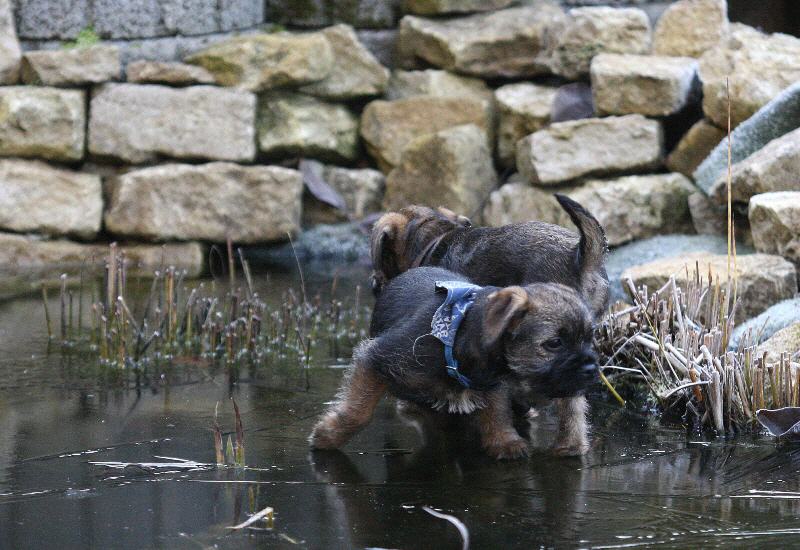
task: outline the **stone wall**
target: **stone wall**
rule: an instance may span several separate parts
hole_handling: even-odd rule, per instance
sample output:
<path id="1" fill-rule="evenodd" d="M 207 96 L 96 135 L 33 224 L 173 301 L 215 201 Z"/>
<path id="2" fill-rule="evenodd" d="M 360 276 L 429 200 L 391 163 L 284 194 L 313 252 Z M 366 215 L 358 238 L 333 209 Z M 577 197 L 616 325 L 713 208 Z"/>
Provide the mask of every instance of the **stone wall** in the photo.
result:
<path id="1" fill-rule="evenodd" d="M 723 137 L 728 108 L 723 98 L 725 76 L 731 76 L 732 124 L 740 124 L 800 77 L 800 39 L 768 34 L 728 21 L 726 0 L 684 0 L 671 4 L 642 2 L 591 2 L 428 0 L 383 1 L 129 0 L 0 0 L 0 185 L 0 237 L 14 244 L 14 257 L 0 257 L 0 264 L 19 266 L 73 262 L 80 247 L 96 254 L 95 243 L 116 240 L 134 244 L 131 251 L 173 242 L 170 261 L 199 268 L 202 246 L 231 239 L 242 244 L 274 243 L 317 223 L 357 220 L 383 209 L 415 202 L 442 204 L 490 225 L 536 218 L 569 226 L 551 193 L 562 192 L 589 206 L 605 226 L 612 247 L 668 232 L 720 231 L 719 197 L 695 186 L 693 169 Z M 789 191 L 774 183 L 768 190 Z"/>

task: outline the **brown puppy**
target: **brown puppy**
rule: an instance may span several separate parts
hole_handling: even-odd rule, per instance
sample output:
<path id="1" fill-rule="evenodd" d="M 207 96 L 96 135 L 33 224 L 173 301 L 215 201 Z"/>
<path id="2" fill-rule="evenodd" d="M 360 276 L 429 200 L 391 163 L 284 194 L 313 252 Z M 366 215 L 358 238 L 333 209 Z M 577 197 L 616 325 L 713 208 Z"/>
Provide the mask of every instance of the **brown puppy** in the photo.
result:
<path id="1" fill-rule="evenodd" d="M 371 234 L 371 255 L 373 266 L 373 288 L 377 295 L 388 281 L 408 269 L 421 266 L 439 266 L 465 275 L 476 284 L 500 286 L 521 285 L 540 282 L 561 283 L 578 291 L 590 305 L 596 320 L 600 320 L 608 305 L 608 280 L 604 265 L 607 245 L 603 229 L 595 218 L 578 203 L 562 195 L 555 196 L 579 230 L 580 236 L 557 225 L 534 221 L 495 228 L 471 226 L 468 219 L 443 208 L 435 209 L 422 206 L 410 206 L 384 215 L 376 223 Z"/>
<path id="2" fill-rule="evenodd" d="M 408 271 L 390 281 L 377 298 L 370 330 L 372 338 L 362 343 L 354 353 L 354 366 L 344 382 L 337 401 L 315 426 L 310 438 L 312 447 L 326 449 L 340 447 L 370 421 L 374 409 L 386 390 L 401 399 L 446 412 L 477 415 L 483 448 L 495 458 L 514 458 L 528 454 L 528 444 L 513 427 L 511 392 L 522 385 L 536 394 L 559 400 L 560 425 L 556 445 L 558 454 L 582 455 L 587 449 L 584 402 L 574 399 L 596 375 L 596 357 L 592 349 L 592 314 L 576 290 L 559 284 L 536 283 L 522 287 L 467 287 L 468 304 L 457 329 L 452 331 L 452 359 L 446 359 L 447 346 L 433 334 L 440 334 L 439 320 L 448 326 L 457 315 L 450 310 L 439 316 L 451 297 L 437 288 L 443 280 L 457 286 L 470 282 L 465 276 L 439 268 L 426 267 Z M 456 301 L 454 307 L 462 307 L 464 302 Z M 455 373 L 447 365 L 455 365 Z"/>

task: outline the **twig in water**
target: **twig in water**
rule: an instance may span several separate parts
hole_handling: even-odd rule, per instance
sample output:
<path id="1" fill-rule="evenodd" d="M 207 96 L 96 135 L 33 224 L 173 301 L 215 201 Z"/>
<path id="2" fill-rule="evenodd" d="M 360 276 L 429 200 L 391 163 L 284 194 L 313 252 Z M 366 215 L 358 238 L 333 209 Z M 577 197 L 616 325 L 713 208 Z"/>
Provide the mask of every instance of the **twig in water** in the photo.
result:
<path id="1" fill-rule="evenodd" d="M 454 525 L 458 530 L 462 538 L 462 550 L 468 550 L 470 541 L 469 532 L 464 523 L 454 516 L 439 512 L 427 506 L 422 506 L 423 510 L 433 516 L 447 521 Z"/>
<path id="2" fill-rule="evenodd" d="M 274 511 L 272 507 L 267 507 L 253 515 L 245 521 L 237 525 L 228 527 L 228 529 L 237 530 L 243 529 L 262 519 L 265 519 L 269 528 L 272 528 L 274 519 Z"/>

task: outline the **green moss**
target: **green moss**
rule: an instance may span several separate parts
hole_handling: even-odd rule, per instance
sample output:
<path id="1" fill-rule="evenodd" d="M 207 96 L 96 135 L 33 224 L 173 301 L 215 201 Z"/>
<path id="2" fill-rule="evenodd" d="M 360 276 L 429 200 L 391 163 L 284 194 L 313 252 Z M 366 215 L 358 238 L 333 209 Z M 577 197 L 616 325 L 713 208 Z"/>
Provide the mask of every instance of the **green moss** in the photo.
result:
<path id="1" fill-rule="evenodd" d="M 75 40 L 66 42 L 61 46 L 65 49 L 80 48 L 89 47 L 97 44 L 100 42 L 100 38 L 97 34 L 92 26 L 88 26 L 79 32 Z"/>

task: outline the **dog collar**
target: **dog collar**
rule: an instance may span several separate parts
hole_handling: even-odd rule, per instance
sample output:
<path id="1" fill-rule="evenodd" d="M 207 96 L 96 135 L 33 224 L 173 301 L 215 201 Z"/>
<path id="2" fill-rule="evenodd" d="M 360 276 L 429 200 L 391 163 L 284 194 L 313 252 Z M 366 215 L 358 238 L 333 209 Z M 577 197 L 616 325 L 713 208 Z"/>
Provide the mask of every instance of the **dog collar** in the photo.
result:
<path id="1" fill-rule="evenodd" d="M 466 313 L 476 299 L 476 291 L 482 287 L 462 281 L 435 281 L 436 290 L 447 290 L 446 298 L 433 315 L 431 326 L 431 334 L 444 344 L 444 351 L 447 373 L 464 387 L 469 388 L 471 383 L 469 379 L 458 371 L 458 362 L 453 355 L 453 348 L 457 331 Z"/>

